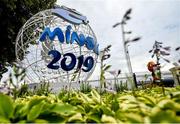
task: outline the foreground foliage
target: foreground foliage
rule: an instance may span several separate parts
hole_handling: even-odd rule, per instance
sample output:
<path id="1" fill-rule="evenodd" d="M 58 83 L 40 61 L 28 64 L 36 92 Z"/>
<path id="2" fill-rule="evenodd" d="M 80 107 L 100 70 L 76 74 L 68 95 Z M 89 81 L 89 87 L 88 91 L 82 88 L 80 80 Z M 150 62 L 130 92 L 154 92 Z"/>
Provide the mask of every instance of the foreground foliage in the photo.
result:
<path id="1" fill-rule="evenodd" d="M 96 90 L 92 90 L 89 94 L 85 94 L 81 92 L 73 91 L 69 93 L 65 91 L 61 92 L 58 96 L 52 94 L 48 94 L 48 96 L 39 96 L 35 95 L 30 97 L 29 95 L 24 98 L 13 99 L 6 95 L 0 94 L 0 122 L 15 123 L 25 123 L 29 122 L 38 123 L 53 123 L 82 122 L 92 122 L 101 123 L 99 122 L 108 123 L 140 123 L 165 122 L 176 122 L 176 123 L 180 122 L 180 87 L 172 88 L 166 88 L 165 90 L 166 96 L 163 95 L 161 89 L 157 87 L 158 88 L 136 91 L 132 92 L 128 91 L 116 94 L 104 93 L 101 97 Z"/>

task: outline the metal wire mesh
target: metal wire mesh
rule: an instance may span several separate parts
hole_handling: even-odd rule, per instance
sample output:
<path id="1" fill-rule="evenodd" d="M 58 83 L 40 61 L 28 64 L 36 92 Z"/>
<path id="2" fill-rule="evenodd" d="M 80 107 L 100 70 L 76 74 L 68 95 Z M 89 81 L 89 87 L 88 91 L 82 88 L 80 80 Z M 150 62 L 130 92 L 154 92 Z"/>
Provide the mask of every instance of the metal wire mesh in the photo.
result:
<path id="1" fill-rule="evenodd" d="M 60 43 L 56 37 L 54 41 L 47 40 L 43 42 L 39 42 L 39 38 L 45 27 L 50 27 L 51 31 L 57 27 L 61 28 L 64 33 L 67 27 L 69 24 L 72 28 L 71 32 L 72 31 L 76 31 L 78 34 L 83 33 L 86 37 L 88 36 L 93 37 L 95 42 L 96 42 L 96 38 L 94 33 L 88 24 L 86 25 L 82 24 L 78 25 L 74 25 L 52 14 L 51 10 L 46 10 L 36 14 L 27 21 L 20 30 L 16 39 L 16 53 L 17 61 L 19 65 L 26 69 L 27 80 L 28 80 L 32 83 L 38 83 L 43 81 L 56 82 L 65 82 L 63 83 L 71 82 L 86 81 L 88 78 L 92 73 L 95 67 L 97 60 L 97 56 L 92 50 L 88 50 L 85 46 L 81 47 L 76 43 L 70 44 L 66 44 L 66 40 L 64 43 Z M 68 72 L 65 71 L 60 68 L 58 70 L 54 70 L 47 68 L 47 64 L 52 60 L 51 56 L 48 55 L 48 52 L 53 49 L 58 50 L 62 55 L 68 52 L 74 53 L 76 57 L 77 56 L 84 55 L 84 57 L 91 56 L 94 58 L 95 63 L 93 68 L 92 70 L 88 72 L 84 72 L 81 70 L 76 73 L 75 72 L 76 70 L 74 69 Z M 77 63 L 75 67 L 76 69 L 77 67 Z M 67 60 L 67 64 L 69 60 Z M 59 64 L 61 63 L 56 63 Z"/>

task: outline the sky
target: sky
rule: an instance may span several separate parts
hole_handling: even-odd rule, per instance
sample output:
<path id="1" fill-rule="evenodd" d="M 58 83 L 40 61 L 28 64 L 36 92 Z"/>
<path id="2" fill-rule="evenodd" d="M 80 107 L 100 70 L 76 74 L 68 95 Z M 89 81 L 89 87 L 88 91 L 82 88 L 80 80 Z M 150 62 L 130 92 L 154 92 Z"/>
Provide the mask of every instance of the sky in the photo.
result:
<path id="1" fill-rule="evenodd" d="M 180 50 L 179 53 L 174 50 L 177 46 L 180 46 L 180 0 L 57 0 L 57 5 L 63 5 L 75 9 L 79 12 L 86 16 L 89 21 L 90 25 L 97 37 L 97 41 L 100 45 L 100 50 L 110 44 L 112 45 L 110 55 L 111 53 L 111 58 L 104 62 L 111 65 L 110 71 L 116 71 L 120 69 L 122 73 L 128 73 L 128 71 L 124 53 L 122 38 L 122 34 L 120 26 L 115 28 L 111 28 L 115 23 L 120 22 L 125 12 L 130 8 L 132 8 L 131 19 L 126 23 L 125 30 L 134 32 L 127 37 L 130 39 L 140 35 L 141 40 L 135 43 L 130 43 L 128 48 L 132 67 L 133 72 L 148 72 L 147 67 L 147 63 L 152 60 L 155 61 L 155 58 L 151 58 L 151 54 L 147 52 L 152 48 L 155 41 L 163 42 L 163 46 L 171 46 L 171 55 L 166 57 L 168 59 L 172 62 L 169 64 L 164 61 L 160 61 L 162 67 L 161 70 L 166 71 L 173 67 L 173 62 L 177 62 L 178 59 L 180 59 Z M 90 80 L 99 79 L 100 69 L 99 63 L 97 63 L 94 72 L 90 78 Z M 106 72 L 106 77 L 111 77 L 113 76 Z"/>
<path id="2" fill-rule="evenodd" d="M 128 48 L 133 72 L 146 72 L 148 71 L 146 66 L 149 61 L 154 60 L 155 62 L 155 58 L 153 59 L 151 58 L 151 54 L 147 52 L 152 48 L 155 41 L 163 42 L 163 46 L 171 46 L 171 56 L 165 57 L 175 63 L 178 60 L 180 53 L 175 52 L 175 48 L 180 45 L 180 0 L 57 0 L 57 5 L 63 5 L 75 9 L 81 13 L 86 16 L 89 21 L 89 23 L 96 35 L 97 41 L 100 45 L 100 50 L 110 44 L 112 45 L 111 52 L 111 58 L 105 62 L 113 66 L 109 69 L 113 71 L 121 69 L 122 73 L 127 73 L 127 66 L 124 54 L 123 44 L 122 39 L 121 30 L 120 26 L 115 28 L 111 28 L 115 23 L 120 22 L 125 12 L 130 8 L 132 8 L 131 18 L 125 27 L 125 30 L 134 32 L 127 37 L 132 38 L 139 36 L 143 38 L 135 43 L 130 43 Z M 173 67 L 172 63 L 169 64 L 164 61 L 161 61 L 162 71 L 168 71 L 172 67 Z M 98 64 L 91 78 L 96 79 L 98 78 L 99 66 Z"/>

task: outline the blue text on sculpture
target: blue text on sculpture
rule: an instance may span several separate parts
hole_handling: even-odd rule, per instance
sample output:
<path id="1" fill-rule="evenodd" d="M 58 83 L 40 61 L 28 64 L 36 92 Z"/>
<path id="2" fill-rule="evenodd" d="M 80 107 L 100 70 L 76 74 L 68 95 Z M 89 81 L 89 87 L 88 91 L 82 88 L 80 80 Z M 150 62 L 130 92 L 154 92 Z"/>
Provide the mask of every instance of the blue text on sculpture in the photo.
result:
<path id="1" fill-rule="evenodd" d="M 88 36 L 86 38 L 83 34 L 79 34 L 78 36 L 77 32 L 73 31 L 71 34 L 71 29 L 72 29 L 70 25 L 68 26 L 67 27 L 65 32 L 65 36 L 64 34 L 60 27 L 55 28 L 52 32 L 49 27 L 46 27 L 42 34 L 41 35 L 39 40 L 42 42 L 46 40 L 46 39 L 48 36 L 50 40 L 53 41 L 57 35 L 57 37 L 60 43 L 64 43 L 65 39 L 67 44 L 70 44 L 68 43 L 73 44 L 75 42 L 81 47 L 85 45 L 86 46 L 88 50 L 93 50 L 98 56 L 99 52 L 99 44 L 95 43 L 93 38 Z"/>

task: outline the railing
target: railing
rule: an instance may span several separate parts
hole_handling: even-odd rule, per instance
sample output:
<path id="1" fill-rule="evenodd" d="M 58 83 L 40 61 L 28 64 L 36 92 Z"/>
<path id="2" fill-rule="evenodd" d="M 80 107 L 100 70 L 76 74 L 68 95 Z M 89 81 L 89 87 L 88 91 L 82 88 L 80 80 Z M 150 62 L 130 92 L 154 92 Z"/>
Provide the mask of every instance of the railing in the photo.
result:
<path id="1" fill-rule="evenodd" d="M 124 84 L 129 82 L 128 79 L 128 77 L 124 76 L 116 78 L 110 78 L 106 79 L 107 90 L 114 89 L 114 83 L 115 81 L 120 83 L 121 81 Z M 150 73 L 136 73 L 136 76 L 137 86 L 141 85 L 141 82 L 144 81 L 144 83 L 150 83 L 152 81 L 151 76 L 151 74 Z M 68 84 L 64 84 L 63 82 L 57 82 L 53 83 L 50 83 L 50 85 L 54 92 L 57 92 Z M 93 87 L 99 87 L 100 83 L 100 80 L 89 80 L 86 82 L 82 82 L 84 83 L 88 83 Z M 168 72 L 163 72 L 162 75 L 163 78 L 166 79 L 173 79 L 172 74 Z M 80 83 L 78 82 L 72 82 L 72 88 L 79 89 L 80 85 Z M 37 84 L 29 84 L 29 88 L 31 88 L 32 90 L 33 87 L 39 85 Z M 145 74 L 147 75 L 147 77 L 146 75 L 147 79 L 145 78 Z"/>
<path id="2" fill-rule="evenodd" d="M 144 83 L 148 83 L 152 82 L 152 78 L 151 73 L 146 72 L 143 72 L 139 73 L 135 73 L 137 85 L 141 85 L 141 82 L 144 81 Z M 122 77 L 112 78 L 108 78 L 104 81 L 107 83 L 108 87 L 112 88 L 114 84 L 115 80 L 117 82 L 128 83 L 129 81 L 127 76 L 120 76 Z M 173 79 L 173 77 L 171 73 L 169 72 L 162 72 L 162 79 Z M 101 80 L 88 80 L 87 82 L 93 86 L 95 87 L 99 87 L 100 81 Z"/>

